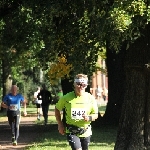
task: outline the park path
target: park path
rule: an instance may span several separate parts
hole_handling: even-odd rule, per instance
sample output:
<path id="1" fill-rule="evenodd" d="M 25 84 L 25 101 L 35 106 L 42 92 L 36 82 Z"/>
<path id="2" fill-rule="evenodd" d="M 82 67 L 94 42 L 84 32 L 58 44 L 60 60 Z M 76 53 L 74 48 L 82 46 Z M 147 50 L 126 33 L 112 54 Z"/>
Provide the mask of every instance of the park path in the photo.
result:
<path id="1" fill-rule="evenodd" d="M 11 135 L 10 128 L 8 124 L 6 116 L 4 119 L 0 120 L 0 150 L 24 150 L 26 146 L 30 146 L 37 138 L 45 132 L 47 132 L 50 128 L 50 126 L 51 124 L 46 125 L 46 126 L 42 124 L 41 125 L 37 125 L 36 122 L 37 119 L 36 115 L 31 115 L 29 114 L 25 117 L 21 117 L 20 128 L 20 135 L 18 139 L 18 145 L 16 146 L 12 146 L 11 139 Z M 54 115 L 54 112 L 49 112 L 49 119 L 51 115 Z"/>

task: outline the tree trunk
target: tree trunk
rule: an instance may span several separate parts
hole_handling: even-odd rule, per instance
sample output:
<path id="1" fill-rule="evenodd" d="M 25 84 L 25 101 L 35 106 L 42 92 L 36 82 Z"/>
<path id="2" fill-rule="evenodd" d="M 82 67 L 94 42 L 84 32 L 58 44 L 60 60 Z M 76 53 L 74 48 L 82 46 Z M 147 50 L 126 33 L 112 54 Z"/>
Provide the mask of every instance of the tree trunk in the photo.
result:
<path id="1" fill-rule="evenodd" d="M 123 100 L 124 90 L 124 81 L 125 77 L 124 70 L 124 59 L 126 50 L 125 49 L 126 45 L 124 45 L 118 53 L 112 50 L 107 47 L 107 58 L 106 62 L 108 74 L 108 101 L 105 113 L 103 117 L 103 120 L 105 124 L 111 124 L 109 125 L 115 124 L 113 125 L 118 125 L 121 112 Z"/>
<path id="2" fill-rule="evenodd" d="M 9 91 L 12 84 L 12 80 L 10 74 L 10 72 L 11 68 L 10 70 L 8 63 L 7 65 L 7 61 L 3 60 L 2 61 L 2 79 L 3 83 L 2 84 L 3 93 L 2 100 L 3 98 Z M 1 106 L 1 111 L 4 111 L 5 109 L 4 110 Z"/>
<path id="3" fill-rule="evenodd" d="M 143 36 L 137 40 L 134 44 L 132 44 L 127 52 L 125 64 L 126 80 L 125 85 L 125 89 L 124 102 L 118 130 L 117 139 L 116 141 L 114 150 L 142 150 L 149 149 L 150 147 L 150 138 L 149 140 L 150 132 L 150 122 L 149 124 L 150 116 L 150 68 L 146 68 L 148 67 L 144 64 L 148 64 L 150 61 L 150 26 L 149 24 L 143 33 L 141 33 L 145 36 Z"/>
<path id="4" fill-rule="evenodd" d="M 2 60 L 2 74 L 3 88 L 3 96 L 5 96 L 10 90 L 12 83 L 11 74 L 10 76 L 11 72 L 11 69 L 9 65 L 8 67 L 8 62 L 4 60 Z"/>
<path id="5" fill-rule="evenodd" d="M 67 94 L 69 92 L 73 91 L 73 82 L 69 82 L 71 81 L 68 79 L 62 79 L 61 82 L 62 89 L 63 91 L 63 95 Z"/>

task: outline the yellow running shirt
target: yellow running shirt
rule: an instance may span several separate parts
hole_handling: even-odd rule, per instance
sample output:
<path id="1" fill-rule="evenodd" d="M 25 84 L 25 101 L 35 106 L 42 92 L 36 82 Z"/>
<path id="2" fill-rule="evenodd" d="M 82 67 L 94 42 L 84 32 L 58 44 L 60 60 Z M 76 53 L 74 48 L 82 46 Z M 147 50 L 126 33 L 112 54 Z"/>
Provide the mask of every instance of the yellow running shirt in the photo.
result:
<path id="1" fill-rule="evenodd" d="M 82 115 L 86 114 L 84 115 L 96 114 L 98 113 L 98 109 L 96 100 L 95 100 L 94 96 L 87 92 L 86 92 L 81 96 L 77 96 L 77 98 L 74 92 L 74 91 L 63 96 L 56 104 L 56 108 L 60 111 L 64 108 L 65 108 L 66 116 L 66 123 L 70 125 L 74 125 L 80 127 L 82 127 L 86 129 L 88 126 L 88 130 L 83 134 L 78 136 L 81 137 L 87 137 L 91 135 L 92 135 L 91 127 L 89 127 L 91 121 L 84 121 Z M 66 133 L 68 133 L 68 131 L 66 128 Z"/>

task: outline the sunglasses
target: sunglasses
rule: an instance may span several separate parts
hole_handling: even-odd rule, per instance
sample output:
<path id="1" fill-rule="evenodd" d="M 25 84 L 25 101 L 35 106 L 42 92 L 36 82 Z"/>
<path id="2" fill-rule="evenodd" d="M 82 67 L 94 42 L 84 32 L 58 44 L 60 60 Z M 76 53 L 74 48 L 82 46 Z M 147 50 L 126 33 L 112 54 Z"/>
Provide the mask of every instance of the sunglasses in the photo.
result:
<path id="1" fill-rule="evenodd" d="M 76 82 L 76 85 L 79 87 L 86 88 L 87 86 L 87 84 L 79 83 L 81 82 Z"/>

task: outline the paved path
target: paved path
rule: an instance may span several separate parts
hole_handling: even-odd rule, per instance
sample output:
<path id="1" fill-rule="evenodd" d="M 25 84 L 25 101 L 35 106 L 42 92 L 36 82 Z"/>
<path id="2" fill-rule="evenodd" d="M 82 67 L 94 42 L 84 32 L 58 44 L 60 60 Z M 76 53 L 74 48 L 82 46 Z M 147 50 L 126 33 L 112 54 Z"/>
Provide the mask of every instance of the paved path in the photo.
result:
<path id="1" fill-rule="evenodd" d="M 6 119 L 8 119 L 5 117 L 4 119 L 0 120 L 0 150 L 22 150 L 26 148 L 24 147 L 31 145 L 39 136 L 41 134 L 45 132 L 50 128 L 50 124 L 46 125 L 48 126 L 41 125 L 37 125 L 35 121 L 37 120 L 37 119 L 36 115 L 29 115 L 25 117 L 21 117 L 20 128 L 20 135 L 18 139 L 18 145 L 16 146 L 12 146 L 11 139 L 11 135 L 10 128 Z M 51 115 L 54 115 L 54 112 L 51 112 Z"/>

